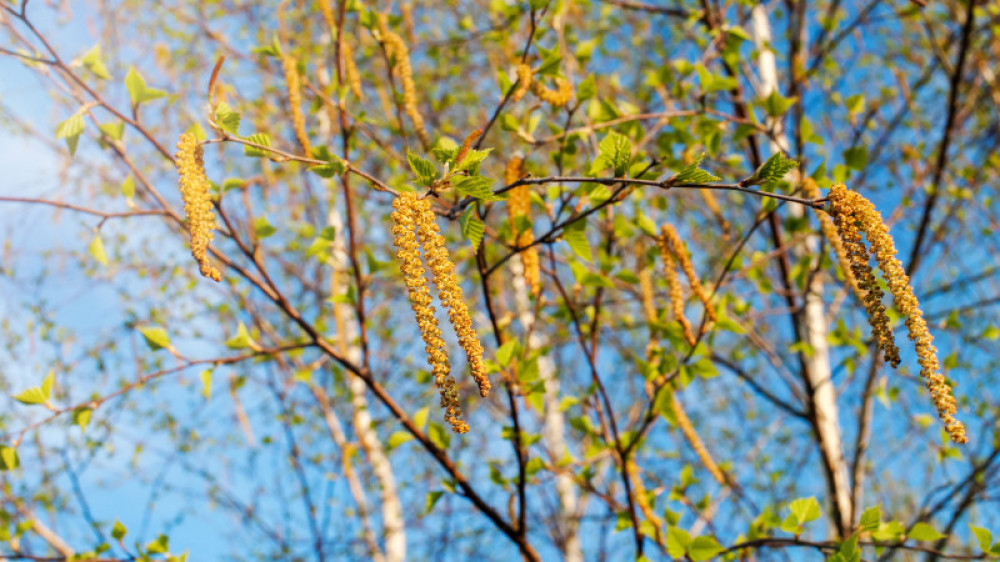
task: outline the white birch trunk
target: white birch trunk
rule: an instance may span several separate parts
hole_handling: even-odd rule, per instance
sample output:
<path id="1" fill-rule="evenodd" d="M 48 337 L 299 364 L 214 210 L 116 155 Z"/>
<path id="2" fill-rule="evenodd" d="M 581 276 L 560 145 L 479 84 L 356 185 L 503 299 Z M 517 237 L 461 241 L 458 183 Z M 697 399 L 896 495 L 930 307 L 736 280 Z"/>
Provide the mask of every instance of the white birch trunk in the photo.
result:
<path id="1" fill-rule="evenodd" d="M 825 462 L 832 472 L 831 493 L 840 515 L 841 528 L 848 532 L 851 528 L 852 501 L 850 493 L 847 464 L 843 452 L 835 389 L 831 379 L 831 369 L 826 322 L 824 311 L 822 277 L 817 275 L 813 278 L 806 294 L 801 327 L 801 338 L 812 348 L 812 354 L 806 356 L 807 376 L 813 389 L 812 404 L 821 452 Z M 758 70 L 761 82 L 761 96 L 765 97 L 778 89 L 776 60 L 771 47 L 772 38 L 771 29 L 764 5 L 758 3 L 751 11 L 755 44 L 758 50 Z M 777 142 L 771 141 L 771 151 L 783 150 L 787 153 L 790 146 L 780 119 L 773 122 Z M 819 246 L 818 236 L 812 235 L 807 238 L 804 251 L 795 252 L 801 259 L 817 253 Z M 791 212 L 799 217 L 804 210 L 798 206 L 791 206 Z"/>
<path id="2" fill-rule="evenodd" d="M 568 453 L 565 439 L 564 416 L 560 409 L 559 382 L 555 374 L 555 363 L 549 355 L 543 355 L 538 358 L 539 380 L 544 382 L 542 436 L 553 462 L 557 464 L 567 457 Z M 564 559 L 568 562 L 583 562 L 583 555 L 578 530 L 578 499 L 576 487 L 572 477 L 568 472 L 559 472 L 555 477 L 555 485 L 560 504 L 559 517 L 559 528 L 563 541 Z M 523 330 L 527 333 L 536 320 L 528 295 L 528 288 L 523 276 L 523 266 L 519 256 L 515 256 L 511 262 L 516 307 Z M 544 335 L 532 329 L 527 344 L 530 349 L 539 349 L 547 345 Z"/>

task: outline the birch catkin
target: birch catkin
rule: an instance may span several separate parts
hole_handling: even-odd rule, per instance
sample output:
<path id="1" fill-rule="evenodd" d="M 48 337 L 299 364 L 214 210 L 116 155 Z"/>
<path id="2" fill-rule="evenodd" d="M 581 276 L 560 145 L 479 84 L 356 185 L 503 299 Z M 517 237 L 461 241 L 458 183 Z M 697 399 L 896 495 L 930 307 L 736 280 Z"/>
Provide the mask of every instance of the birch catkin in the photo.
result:
<path id="1" fill-rule="evenodd" d="M 466 433 L 469 429 L 468 423 L 463 420 L 459 401 L 456 381 L 450 374 L 450 367 L 446 350 L 436 318 L 431 296 L 420 255 L 420 249 L 417 239 L 417 225 L 419 212 L 417 195 L 413 193 L 403 193 L 393 201 L 394 212 L 392 212 L 394 244 L 398 249 L 396 254 L 407 288 L 413 311 L 421 333 L 428 359 L 436 385 L 440 391 L 441 405 L 445 410 L 445 419 L 457 433 Z"/>
<path id="2" fill-rule="evenodd" d="M 379 35 L 388 56 L 392 62 L 392 68 L 399 75 L 403 91 L 403 109 L 411 121 L 418 137 L 425 149 L 431 145 L 422 115 L 417 105 L 416 90 L 408 48 L 405 41 L 397 34 L 388 28 L 388 16 L 380 13 L 377 20 Z"/>
<path id="3" fill-rule="evenodd" d="M 859 286 L 856 278 L 853 273 L 844 243 L 833 220 L 829 214 L 819 209 L 814 209 L 821 226 L 821 230 L 833 249 L 845 278 L 860 300 L 864 300 L 865 294 Z M 803 191 L 807 197 L 815 199 L 820 197 L 819 187 L 813 179 L 808 177 L 803 180 Z"/>
<path id="4" fill-rule="evenodd" d="M 299 143 L 306 155 L 310 155 L 312 151 L 311 144 L 305 126 L 305 117 L 302 111 L 301 77 L 298 71 L 296 59 L 288 55 L 282 55 L 281 59 L 288 93 L 289 110 L 291 114 L 294 133 Z"/>
<path id="5" fill-rule="evenodd" d="M 221 281 L 221 272 L 210 263 L 207 254 L 207 249 L 214 236 L 215 222 L 210 195 L 210 185 L 205 172 L 202 147 L 196 136 L 191 133 L 183 133 L 177 143 L 176 164 L 180 177 L 179 184 L 184 206 L 190 238 L 191 253 L 198 263 L 201 275 L 216 281 Z"/>
<path id="6" fill-rule="evenodd" d="M 531 68 L 528 64 L 522 63 L 516 67 L 516 74 L 518 81 L 517 87 L 516 87 L 511 96 L 511 101 L 520 101 L 526 94 L 532 85 L 533 76 L 533 72 Z"/>
<path id="7" fill-rule="evenodd" d="M 425 199 L 415 201 L 416 214 L 415 218 L 425 257 L 433 275 L 432 279 L 439 293 L 439 297 L 443 306 L 448 309 L 449 319 L 458 337 L 460 345 L 466 353 L 472 376 L 479 387 L 481 396 L 487 397 L 491 389 L 483 357 L 483 348 L 475 330 L 460 286 L 454 271 L 455 267 L 449 256 L 429 201 Z"/>
<path id="8" fill-rule="evenodd" d="M 514 242 L 517 247 L 525 249 L 519 253 L 522 263 L 525 282 L 533 295 L 538 296 L 541 289 L 540 266 L 540 259 L 536 246 L 528 246 L 535 240 L 532 231 L 528 229 L 518 233 L 517 226 L 517 217 L 523 216 L 530 221 L 530 188 L 527 184 L 512 188 L 509 192 L 508 203 L 509 221 L 512 231 L 517 233 Z M 505 169 L 505 184 L 510 185 L 525 176 L 524 159 L 518 156 L 513 156 L 508 162 Z"/>
<path id="9" fill-rule="evenodd" d="M 676 265 L 669 244 L 666 224 L 661 230 L 661 235 L 657 240 L 661 258 L 663 262 L 663 270 L 669 291 L 672 311 L 675 318 L 681 325 L 685 339 L 691 346 L 695 346 L 697 341 L 693 333 L 692 327 L 685 315 L 683 290 L 681 286 L 679 276 L 676 270 Z"/>
<path id="10" fill-rule="evenodd" d="M 875 300 L 881 300 L 882 293 L 878 286 L 868 287 L 873 281 L 868 254 L 861 239 L 861 232 L 866 235 L 880 269 L 892 295 L 897 308 L 904 317 L 909 339 L 914 343 L 925 384 L 931 395 L 939 416 L 953 443 L 964 443 L 968 441 L 964 425 L 954 417 L 957 407 L 951 388 L 941 373 L 936 349 L 911 285 L 901 263 L 897 258 L 894 242 L 880 214 L 871 202 L 858 193 L 839 184 L 833 186 L 829 193 L 833 218 L 847 250 L 860 286 L 868 291 L 865 304 L 871 315 Z M 871 319 L 876 338 L 881 338 L 886 331 L 891 336 L 883 307 L 880 302 L 876 311 L 881 315 Z M 899 364 L 898 349 L 890 358 L 894 367 Z M 876 324 L 882 325 L 877 331 Z"/>
<path id="11" fill-rule="evenodd" d="M 554 107 L 560 107 L 564 106 L 572 99 L 573 93 L 572 85 L 567 78 L 559 77 L 554 78 L 556 89 L 547 88 L 540 80 L 534 80 L 531 84 L 530 89 L 540 100 L 548 103 Z"/>
<path id="12" fill-rule="evenodd" d="M 696 273 L 685 244 L 678 234 L 675 228 L 671 224 L 666 224 L 661 227 L 661 236 L 665 238 L 670 249 L 680 263 L 683 270 L 690 283 L 692 291 L 705 308 L 708 319 L 713 323 L 717 320 L 715 311 L 706 292 L 703 287 L 699 278 Z"/>

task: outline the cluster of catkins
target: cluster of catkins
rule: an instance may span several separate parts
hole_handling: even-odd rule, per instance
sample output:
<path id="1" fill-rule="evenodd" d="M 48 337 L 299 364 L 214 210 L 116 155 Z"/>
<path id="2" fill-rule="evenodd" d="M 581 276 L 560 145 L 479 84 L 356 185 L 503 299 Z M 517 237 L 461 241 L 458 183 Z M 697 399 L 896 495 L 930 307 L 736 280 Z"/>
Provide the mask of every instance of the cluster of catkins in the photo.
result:
<path id="1" fill-rule="evenodd" d="M 393 201 L 392 230 L 398 258 L 415 316 L 425 344 L 429 363 L 437 386 L 441 395 L 441 405 L 445 410 L 445 418 L 457 434 L 469 431 L 468 423 L 463 420 L 455 378 L 451 377 L 448 358 L 436 317 L 421 257 L 421 248 L 432 274 L 433 283 L 438 291 L 442 305 L 448 309 L 450 321 L 466 354 L 471 371 L 483 397 L 487 396 L 491 388 L 483 358 L 483 348 L 473 327 L 470 315 L 446 248 L 429 201 L 420 198 L 414 193 L 403 193 Z"/>
<path id="2" fill-rule="evenodd" d="M 840 184 L 833 186 L 829 193 L 832 216 L 858 284 L 865 293 L 864 302 L 876 341 L 886 360 L 896 367 L 899 362 L 899 352 L 894 343 L 885 308 L 881 303 L 882 292 L 869 264 L 870 256 L 861 237 L 865 234 L 897 308 L 904 317 L 910 340 L 914 342 L 926 387 L 930 392 L 938 413 L 952 441 L 965 444 L 968 440 L 963 424 L 954 417 L 957 407 L 950 387 L 941 373 L 936 349 L 908 277 L 896 255 L 894 242 L 880 214 L 871 202 L 861 195 Z"/>
<path id="3" fill-rule="evenodd" d="M 573 93 L 572 85 L 568 79 L 561 77 L 554 77 L 555 89 L 548 88 L 540 81 L 534 79 L 534 71 L 528 64 L 522 63 L 517 65 L 515 70 L 518 81 L 517 85 L 511 95 L 511 101 L 520 101 L 529 90 L 542 101 L 548 103 L 554 107 L 563 107 L 572 99 Z"/>
<path id="4" fill-rule="evenodd" d="M 216 281 L 221 281 L 221 272 L 210 263 L 207 254 L 207 249 L 214 236 L 215 222 L 210 195 L 210 185 L 205 172 L 202 147 L 197 137 L 191 133 L 183 133 L 178 141 L 175 159 L 180 178 L 180 188 L 189 229 L 191 253 L 199 264 L 201 275 Z"/>
<path id="5" fill-rule="evenodd" d="M 541 290 L 540 267 L 540 259 L 536 246 L 529 246 L 534 240 L 532 232 L 528 229 L 517 234 L 514 242 L 518 248 L 525 248 L 520 254 L 525 282 L 533 295 L 537 296 Z M 521 185 L 511 189 L 508 193 L 508 206 L 510 225 L 513 231 L 517 232 L 517 218 L 522 216 L 530 219 L 530 208 L 531 202 L 529 185 Z M 509 185 L 517 181 L 526 175 L 524 161 L 520 156 L 514 156 L 507 163 L 505 170 L 505 183 Z"/>
<path id="6" fill-rule="evenodd" d="M 689 281 L 692 291 L 699 300 L 704 305 L 708 319 L 712 322 L 716 322 L 716 314 L 694 268 L 685 244 L 671 224 L 664 224 L 661 228 L 661 234 L 657 240 L 660 252 L 664 265 L 664 273 L 670 293 L 671 307 L 675 317 L 682 327 L 686 341 L 692 346 L 696 345 L 697 341 L 690 323 L 684 313 L 684 297 L 678 274 L 676 270 L 676 263 L 680 261 L 681 267 Z"/>

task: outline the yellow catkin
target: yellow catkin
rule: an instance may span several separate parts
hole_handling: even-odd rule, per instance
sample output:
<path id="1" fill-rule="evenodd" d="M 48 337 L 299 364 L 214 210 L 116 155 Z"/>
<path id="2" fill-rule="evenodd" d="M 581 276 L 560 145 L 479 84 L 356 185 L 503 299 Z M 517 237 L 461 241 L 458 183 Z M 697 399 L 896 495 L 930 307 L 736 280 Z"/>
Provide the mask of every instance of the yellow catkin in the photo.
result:
<path id="1" fill-rule="evenodd" d="M 858 193 L 847 189 L 842 183 L 832 187 L 829 194 L 834 219 L 846 242 L 845 230 L 850 232 L 859 230 L 865 233 L 890 292 L 893 296 L 896 307 L 904 317 L 909 339 L 914 343 L 925 384 L 931 395 L 938 414 L 953 443 L 968 443 L 964 425 L 954 417 L 957 406 L 952 390 L 941 373 L 936 349 L 912 287 L 901 263 L 896 256 L 897 252 L 892 237 L 880 214 L 871 202 Z"/>
<path id="2" fill-rule="evenodd" d="M 176 164 L 180 178 L 179 185 L 184 204 L 190 238 L 190 245 L 192 254 L 199 264 L 200 274 L 216 281 L 221 281 L 221 272 L 210 263 L 207 254 L 207 249 L 214 236 L 215 222 L 210 195 L 210 185 L 205 172 L 202 147 L 196 136 L 191 133 L 183 133 L 177 143 Z"/>
<path id="3" fill-rule="evenodd" d="M 342 56 L 344 63 L 344 68 L 348 84 L 351 90 L 360 101 L 364 101 L 364 96 L 361 84 L 361 79 L 359 71 L 355 61 L 353 49 L 346 38 L 341 42 Z"/>
<path id="4" fill-rule="evenodd" d="M 886 362 L 896 368 L 900 363 L 899 350 L 895 343 L 894 335 L 891 329 L 885 307 L 882 303 L 883 292 L 870 266 L 870 255 L 862 239 L 862 217 L 858 216 L 858 210 L 854 200 L 844 188 L 838 190 L 834 188 L 831 192 L 832 215 L 839 234 L 843 242 L 846 255 L 852 272 L 863 295 L 862 299 L 877 347 Z"/>
<path id="5" fill-rule="evenodd" d="M 654 540 L 659 544 L 664 544 L 662 533 L 662 529 L 665 522 L 655 511 L 649 501 L 648 494 L 637 463 L 630 458 L 627 462 L 627 468 L 634 491 L 634 499 L 640 510 L 640 511 L 653 528 L 654 536 Z"/>
<path id="6" fill-rule="evenodd" d="M 685 274 L 689 281 L 692 291 L 705 308 L 708 319 L 714 323 L 717 319 L 714 308 L 711 304 L 708 295 L 704 289 L 695 271 L 685 244 L 678 234 L 675 228 L 671 224 L 666 224 L 661 227 L 661 233 L 669 245 L 672 252 L 680 263 Z"/>
<path id="7" fill-rule="evenodd" d="M 817 209 L 815 211 L 823 233 L 833 249 L 848 284 L 855 292 L 860 300 L 864 300 L 864 293 L 860 288 L 851 268 L 851 263 L 848 258 L 844 243 L 838 232 L 837 228 L 829 214 L 824 211 Z M 821 197 L 818 185 L 812 178 L 807 177 L 803 181 L 803 189 L 805 196 L 814 199 Z"/>
<path id="8" fill-rule="evenodd" d="M 531 67 L 527 64 L 521 63 L 516 68 L 516 74 L 518 81 L 517 86 L 511 95 L 511 101 L 515 102 L 521 100 L 527 93 L 532 85 L 533 73 Z"/>
<path id="9" fill-rule="evenodd" d="M 458 337 L 459 343 L 466 354 L 473 379 L 478 384 L 481 396 L 487 397 L 491 388 L 483 358 L 484 350 L 473 326 L 470 314 L 455 272 L 455 265 L 451 260 L 428 200 L 416 200 L 416 220 L 425 258 L 433 274 L 432 278 L 442 304 L 448 311 L 450 321 Z"/>
<path id="10" fill-rule="evenodd" d="M 567 78 L 559 77 L 554 78 L 556 89 L 549 89 L 540 81 L 533 81 L 530 87 L 531 91 L 542 101 L 549 103 L 552 107 L 561 107 L 565 105 L 572 99 L 573 93 L 572 85 Z"/>
<path id="11" fill-rule="evenodd" d="M 430 146 L 430 139 L 426 130 L 424 121 L 417 104 L 416 89 L 412 73 L 412 68 L 408 48 L 405 41 L 397 34 L 388 28 L 388 16 L 381 13 L 378 18 L 378 27 L 380 38 L 392 63 L 394 70 L 400 78 L 403 91 L 403 105 L 404 111 L 410 119 L 421 144 L 426 148 Z"/>
<path id="12" fill-rule="evenodd" d="M 345 35 L 341 40 L 341 55 L 347 82 L 352 92 L 362 101 L 364 100 L 361 84 L 360 75 L 353 56 L 353 50 Z M 330 0 L 318 0 L 317 4 L 325 22 L 330 30 L 331 41 L 336 42 L 338 30 L 333 10 L 332 4 Z"/>
<path id="13" fill-rule="evenodd" d="M 394 244 L 397 248 L 397 256 L 407 289 L 413 311 L 421 333 L 428 359 L 436 385 L 440 392 L 442 406 L 445 410 L 445 419 L 457 433 L 466 433 L 469 429 L 468 423 L 463 420 L 458 396 L 457 383 L 450 373 L 450 368 L 445 346 L 432 304 L 432 300 L 420 254 L 420 249 L 417 238 L 418 199 L 415 193 L 403 193 L 393 201 L 394 212 L 392 214 Z"/>
<path id="14" fill-rule="evenodd" d="M 686 413 L 677 395 L 676 391 L 671 391 L 671 404 L 677 423 L 685 437 L 707 470 L 718 483 L 724 486 L 727 485 L 725 475 L 715 462 L 711 455 L 698 434 Z"/>
<path id="15" fill-rule="evenodd" d="M 536 246 L 526 247 L 535 240 L 531 229 L 527 229 L 522 232 L 518 233 L 514 241 L 515 245 L 520 248 L 525 248 L 520 254 L 525 282 L 533 295 L 538 296 L 541 290 L 540 259 Z M 517 217 L 523 216 L 530 221 L 530 186 L 522 185 L 509 190 L 508 207 L 510 225 L 513 232 L 517 232 Z M 523 158 L 514 155 L 507 163 L 505 170 L 505 182 L 508 186 L 526 175 Z"/>
<path id="16" fill-rule="evenodd" d="M 288 93 L 289 108 L 292 118 L 294 132 L 299 143 L 306 155 L 310 155 L 312 151 L 310 142 L 305 125 L 305 118 L 301 106 L 302 102 L 301 81 L 295 58 L 284 54 L 281 59 Z"/>
<path id="17" fill-rule="evenodd" d="M 676 264 L 670 248 L 665 225 L 661 231 L 661 235 L 657 240 L 663 265 L 664 275 L 669 289 L 672 311 L 677 321 L 681 324 L 685 339 L 691 346 L 695 346 L 697 341 L 693 333 L 692 328 L 684 313 L 684 298 L 679 276 L 676 270 Z"/>

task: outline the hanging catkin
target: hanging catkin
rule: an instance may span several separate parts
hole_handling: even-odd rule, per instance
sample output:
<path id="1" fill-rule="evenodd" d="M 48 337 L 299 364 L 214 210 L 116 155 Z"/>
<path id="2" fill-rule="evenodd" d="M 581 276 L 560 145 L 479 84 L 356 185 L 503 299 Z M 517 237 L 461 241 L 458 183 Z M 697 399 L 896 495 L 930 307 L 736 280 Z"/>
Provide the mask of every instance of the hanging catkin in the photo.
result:
<path id="1" fill-rule="evenodd" d="M 207 249 L 214 236 L 215 222 L 210 195 L 210 185 L 205 172 L 202 147 L 196 136 L 191 133 L 183 133 L 177 143 L 176 164 L 180 178 L 179 185 L 184 204 L 190 238 L 191 253 L 198 263 L 201 275 L 216 281 L 221 281 L 221 272 L 210 263 L 207 254 Z"/>
<path id="2" fill-rule="evenodd" d="M 869 256 L 860 237 L 862 233 L 866 235 L 880 269 L 898 310 L 904 316 L 909 338 L 914 343 L 925 384 L 931 395 L 938 414 L 953 442 L 965 444 L 968 440 L 963 424 L 954 417 L 957 407 L 951 388 L 941 373 L 936 349 L 907 275 L 896 255 L 894 242 L 880 214 L 871 202 L 858 193 L 839 183 L 830 189 L 831 214 L 847 251 L 847 255 L 860 287 L 867 292 L 865 306 L 869 313 L 874 335 L 880 346 L 887 340 L 891 343 L 891 332 L 881 299 L 882 293 L 874 279 L 869 262 Z M 894 345 L 887 352 L 887 360 L 895 367 L 899 362 L 898 351 Z"/>
<path id="3" fill-rule="evenodd" d="M 466 433 L 470 427 L 463 419 L 459 401 L 456 381 L 450 374 L 450 367 L 445 345 L 435 314 L 417 239 L 417 222 L 420 211 L 416 194 L 404 192 L 392 202 L 394 210 L 392 214 L 394 244 L 398 249 L 396 254 L 408 292 L 412 308 L 425 345 L 425 349 L 436 385 L 440 392 L 441 405 L 445 410 L 445 419 L 457 433 Z"/>

